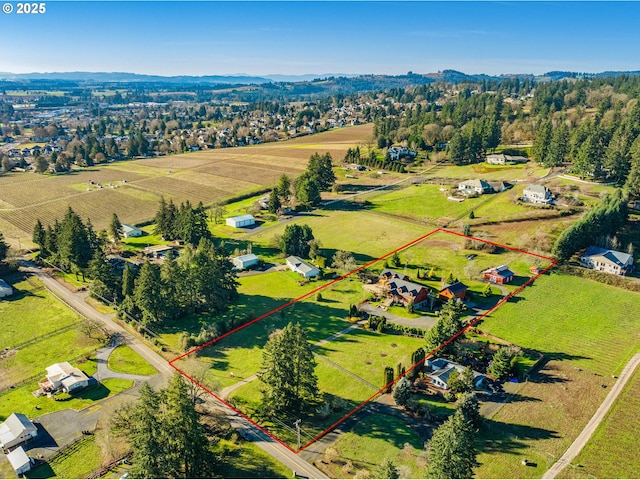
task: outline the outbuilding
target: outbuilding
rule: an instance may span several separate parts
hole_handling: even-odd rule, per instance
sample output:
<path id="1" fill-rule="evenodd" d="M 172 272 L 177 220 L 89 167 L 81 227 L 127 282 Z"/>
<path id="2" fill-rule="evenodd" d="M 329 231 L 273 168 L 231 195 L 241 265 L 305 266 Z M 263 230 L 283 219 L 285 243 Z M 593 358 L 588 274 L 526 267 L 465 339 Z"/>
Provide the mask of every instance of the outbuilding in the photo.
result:
<path id="1" fill-rule="evenodd" d="M 19 447 L 6 455 L 7 458 L 12 467 L 15 471 L 17 475 L 21 475 L 27 472 L 31 469 L 31 459 L 27 455 L 23 448 Z"/>
<path id="2" fill-rule="evenodd" d="M 317 277 L 320 273 L 320 269 L 311 264 L 296 256 L 290 256 L 286 258 L 286 263 L 290 270 L 299 274 L 305 278 Z"/>
<path id="3" fill-rule="evenodd" d="M 0 450 L 8 449 L 20 445 L 37 436 L 37 427 L 30 421 L 26 415 L 18 413 L 12 413 L 0 426 Z"/>
<path id="4" fill-rule="evenodd" d="M 237 228 L 241 228 L 253 225 L 255 224 L 255 219 L 252 214 L 240 215 L 242 216 L 231 217 L 226 219 L 226 225 Z"/>
<path id="5" fill-rule="evenodd" d="M 143 231 L 139 228 L 128 224 L 122 224 L 122 230 L 124 239 L 125 238 L 140 237 L 143 235 Z"/>
<path id="6" fill-rule="evenodd" d="M 235 257 L 231 260 L 236 269 L 240 270 L 244 270 L 248 268 L 259 264 L 259 258 L 254 254 L 246 254 L 239 256 Z"/>
<path id="7" fill-rule="evenodd" d="M 0 298 L 6 297 L 11 295 L 13 294 L 13 290 L 11 286 L 6 282 L 2 279 L 0 279 Z"/>

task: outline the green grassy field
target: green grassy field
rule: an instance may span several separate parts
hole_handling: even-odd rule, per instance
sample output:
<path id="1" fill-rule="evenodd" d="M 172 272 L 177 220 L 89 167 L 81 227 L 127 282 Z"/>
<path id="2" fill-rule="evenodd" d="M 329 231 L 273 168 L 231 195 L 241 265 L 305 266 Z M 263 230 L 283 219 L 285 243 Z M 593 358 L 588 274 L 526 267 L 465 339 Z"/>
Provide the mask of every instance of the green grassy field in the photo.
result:
<path id="1" fill-rule="evenodd" d="M 480 163 L 469 165 L 458 166 L 454 165 L 446 166 L 441 166 L 428 174 L 436 178 L 441 178 L 462 180 L 476 178 L 491 181 L 512 181 L 544 175 L 544 172 L 537 165 L 530 162 L 526 164 L 510 165 L 503 166 Z"/>
<path id="2" fill-rule="evenodd" d="M 558 478 L 635 478 L 640 470 L 640 457 L 637 453 L 637 436 L 640 429 L 640 417 L 638 413 L 640 406 L 640 370 L 637 369 L 631 379 L 581 452 L 570 465 L 561 472 Z"/>
<path id="3" fill-rule="evenodd" d="M 78 323 L 81 321 L 80 317 L 53 298 L 37 279 L 32 277 L 29 281 L 22 280 L 12 284 L 16 293 L 11 297 L 0 302 L 0 318 L 2 318 L 2 327 L 0 331 L 0 348 L 11 347 L 22 344 L 36 337 L 43 336 Z"/>
<path id="4" fill-rule="evenodd" d="M 137 353 L 128 346 L 126 345 L 120 345 L 112 352 L 108 359 L 108 368 L 116 372 L 126 373 L 140 375 L 145 375 L 152 376 L 158 372 L 150 365 Z"/>
<path id="5" fill-rule="evenodd" d="M 245 479 L 292 478 L 292 471 L 285 466 L 252 442 L 240 441 L 240 443 L 222 439 L 216 447 L 216 451 L 223 460 L 216 468 L 216 472 L 221 478 L 234 479 L 232 478 Z"/>
<path id="6" fill-rule="evenodd" d="M 28 472 L 27 477 L 36 479 L 55 478 L 85 478 L 101 465 L 101 451 L 93 436 L 89 436 L 81 439 L 68 449 L 49 462 L 35 468 Z"/>
<path id="7" fill-rule="evenodd" d="M 566 359 L 573 365 L 606 376 L 618 374 L 624 365 L 640 348 L 640 326 L 632 314 L 640 302 L 640 294 L 608 286 L 590 280 L 553 273 L 539 278 L 532 286 L 523 291 L 521 297 L 507 303 L 480 324 L 478 328 L 518 345 L 539 351 L 552 358 Z"/>

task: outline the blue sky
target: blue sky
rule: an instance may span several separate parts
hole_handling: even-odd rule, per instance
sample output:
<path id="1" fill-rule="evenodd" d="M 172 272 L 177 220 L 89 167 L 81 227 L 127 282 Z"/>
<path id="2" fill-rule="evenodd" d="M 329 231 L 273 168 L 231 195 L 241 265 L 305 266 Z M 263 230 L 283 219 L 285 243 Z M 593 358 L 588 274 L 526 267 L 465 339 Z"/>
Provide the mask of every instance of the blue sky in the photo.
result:
<path id="1" fill-rule="evenodd" d="M 182 75 L 350 73 L 425 73 L 454 68 L 469 73 L 542 73 L 552 70 L 588 71 L 621 70 L 640 70 L 640 3 L 634 2 L 415 2 L 327 2 L 323 1 L 255 2 L 83 2 L 48 1 L 46 13 L 41 15 L 0 14 L 0 71 L 19 73 L 62 71 L 114 71 L 166 75 Z"/>

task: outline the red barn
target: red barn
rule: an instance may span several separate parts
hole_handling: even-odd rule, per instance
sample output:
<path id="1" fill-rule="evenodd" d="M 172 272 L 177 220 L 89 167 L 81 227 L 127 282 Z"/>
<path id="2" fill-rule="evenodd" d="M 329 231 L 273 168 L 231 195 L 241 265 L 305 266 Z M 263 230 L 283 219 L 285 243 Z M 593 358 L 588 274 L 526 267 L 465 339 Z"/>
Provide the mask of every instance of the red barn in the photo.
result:
<path id="1" fill-rule="evenodd" d="M 507 284 L 513 280 L 514 274 L 506 265 L 499 266 L 489 269 L 482 272 L 485 279 L 492 283 L 499 284 Z"/>

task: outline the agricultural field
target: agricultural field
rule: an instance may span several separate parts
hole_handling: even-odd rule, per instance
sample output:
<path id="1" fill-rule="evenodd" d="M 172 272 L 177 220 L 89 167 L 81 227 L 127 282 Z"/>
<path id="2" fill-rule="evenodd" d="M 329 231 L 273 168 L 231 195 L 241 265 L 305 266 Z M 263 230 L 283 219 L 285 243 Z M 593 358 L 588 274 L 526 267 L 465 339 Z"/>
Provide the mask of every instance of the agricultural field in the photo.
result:
<path id="1" fill-rule="evenodd" d="M 630 454 L 637 451 L 637 434 L 640 430 L 640 418 L 637 413 L 640 408 L 640 370 L 637 369 L 603 421 L 596 430 L 589 441 L 574 461 L 559 474 L 558 478 L 632 478 L 638 475 L 640 468 L 640 456 Z"/>
<path id="2" fill-rule="evenodd" d="M 451 179 L 452 183 L 458 183 L 454 180 L 464 180 L 477 178 L 489 181 L 505 181 L 509 182 L 524 181 L 534 181 L 541 178 L 549 173 L 549 169 L 541 168 L 537 164 L 530 162 L 526 164 L 508 165 L 492 165 L 483 162 L 474 164 L 461 166 L 455 165 L 442 165 L 429 172 L 429 177 L 444 179 Z"/>
<path id="3" fill-rule="evenodd" d="M 513 401 L 503 406 L 488 422 L 482 433 L 482 453 L 478 459 L 483 465 L 475 472 L 480 478 L 524 478 L 541 476 L 564 452 L 586 424 L 605 397 L 614 381 L 612 375 L 617 375 L 633 354 L 640 350 L 640 326 L 630 314 L 640 299 L 638 294 L 567 275 L 553 273 L 539 278 L 534 284 L 523 291 L 521 297 L 507 303 L 480 324 L 480 329 L 521 346 L 541 352 L 550 360 L 522 386 Z M 523 466 L 520 461 L 526 457 L 533 466 Z"/>
<path id="4" fill-rule="evenodd" d="M 9 241 L 19 240 L 24 244 L 29 244 L 33 227 L 39 217 L 46 225 L 63 216 L 69 205 L 83 218 L 90 218 L 97 229 L 105 228 L 113 212 L 117 213 L 122 222 L 134 224 L 150 220 L 154 216 L 160 196 L 171 198 L 177 203 L 188 200 L 194 203 L 201 201 L 206 205 L 262 189 L 275 183 L 282 172 L 295 177 L 304 170 L 310 156 L 316 152 L 330 152 L 336 161 L 340 160 L 348 148 L 362 142 L 371 132 L 371 124 L 335 130 L 278 143 L 206 151 L 149 159 L 121 162 L 75 170 L 65 175 L 40 175 L 33 173 L 10 173 L 0 178 L 0 220 L 13 225 L 17 231 L 7 236 Z M 90 184 L 89 180 L 102 184 L 103 189 Z"/>

